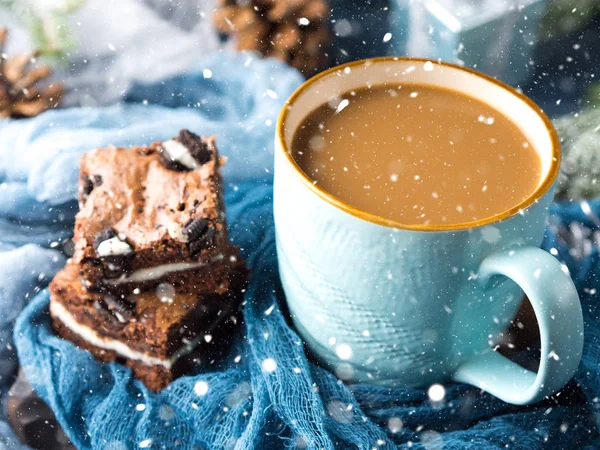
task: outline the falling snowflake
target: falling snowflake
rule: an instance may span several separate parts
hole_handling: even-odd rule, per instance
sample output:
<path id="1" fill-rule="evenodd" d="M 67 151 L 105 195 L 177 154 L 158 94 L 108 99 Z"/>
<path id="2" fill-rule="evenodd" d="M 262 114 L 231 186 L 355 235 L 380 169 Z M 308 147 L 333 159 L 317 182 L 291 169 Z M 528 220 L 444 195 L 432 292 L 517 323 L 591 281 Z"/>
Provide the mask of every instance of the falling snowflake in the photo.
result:
<path id="1" fill-rule="evenodd" d="M 207 394 L 209 389 L 208 383 L 205 381 L 199 381 L 195 383 L 194 388 L 194 393 L 199 396 L 203 396 Z"/>
<path id="2" fill-rule="evenodd" d="M 388 421 L 388 427 L 391 433 L 395 434 L 396 433 L 400 432 L 400 431 L 403 427 L 403 421 L 398 417 L 391 417 Z"/>
<path id="3" fill-rule="evenodd" d="M 429 387 L 428 391 L 428 395 L 431 401 L 436 402 L 440 402 L 444 400 L 445 394 L 445 389 L 442 385 L 438 384 L 434 384 Z"/>
<path id="4" fill-rule="evenodd" d="M 352 349 L 349 345 L 345 344 L 338 344 L 336 348 L 336 353 L 339 358 L 343 360 L 347 360 L 351 358 L 352 356 Z"/>
<path id="5" fill-rule="evenodd" d="M 271 358 L 264 359 L 261 366 L 263 371 L 267 373 L 271 373 L 277 370 L 277 364 L 275 360 Z"/>

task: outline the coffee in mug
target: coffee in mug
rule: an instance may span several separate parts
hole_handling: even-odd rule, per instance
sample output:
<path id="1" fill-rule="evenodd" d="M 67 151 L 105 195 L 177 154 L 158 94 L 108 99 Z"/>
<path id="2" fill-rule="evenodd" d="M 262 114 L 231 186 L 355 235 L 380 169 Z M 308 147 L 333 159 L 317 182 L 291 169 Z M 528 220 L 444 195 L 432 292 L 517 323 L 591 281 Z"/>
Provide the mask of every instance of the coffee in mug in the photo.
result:
<path id="1" fill-rule="evenodd" d="M 514 122 L 491 106 L 469 95 L 438 86 L 408 83 L 404 84 L 382 84 L 349 91 L 326 102 L 308 114 L 296 132 L 292 144 L 293 157 L 302 170 L 323 189 L 356 208 L 406 224 L 453 224 L 480 220 L 500 213 L 520 203 L 534 192 L 541 179 L 541 160 L 531 143 Z"/>

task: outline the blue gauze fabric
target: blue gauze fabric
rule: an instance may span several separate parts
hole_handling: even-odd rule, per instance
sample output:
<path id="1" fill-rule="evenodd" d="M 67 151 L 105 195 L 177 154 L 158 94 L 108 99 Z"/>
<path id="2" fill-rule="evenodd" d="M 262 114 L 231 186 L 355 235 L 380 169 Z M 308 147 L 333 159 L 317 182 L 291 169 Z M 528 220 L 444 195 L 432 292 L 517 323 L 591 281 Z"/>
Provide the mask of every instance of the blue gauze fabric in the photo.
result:
<path id="1" fill-rule="evenodd" d="M 134 448 L 229 449 L 418 449 L 573 448 L 600 448 L 597 401 L 600 394 L 598 296 L 599 283 L 595 276 L 600 256 L 596 248 L 583 260 L 575 260 L 569 253 L 569 247 L 549 231 L 543 246 L 556 248 L 577 282 L 584 306 L 586 339 L 584 358 L 575 380 L 559 396 L 530 407 L 512 407 L 468 385 L 447 384 L 444 402 L 432 404 L 425 390 L 342 384 L 334 375 L 308 362 L 302 341 L 288 324 L 277 271 L 272 214 L 272 138 L 274 121 L 284 99 L 301 80 L 295 72 L 271 61 L 257 61 L 248 56 L 221 55 L 206 59 L 199 69 L 210 68 L 213 77 L 207 79 L 200 74 L 168 80 L 153 86 L 138 86 L 129 93 L 129 101 L 162 104 L 169 107 L 126 105 L 101 109 L 78 109 L 52 112 L 28 121 L 10 122 L 0 128 L 0 151 L 15 157 L 10 163 L 0 154 L 1 168 L 13 190 L 8 199 L 23 207 L 13 208 L 4 203 L 6 220 L 32 223 L 49 236 L 54 236 L 50 225 L 75 196 L 78 154 L 89 148 L 111 144 L 125 145 L 169 137 L 184 126 L 202 134 L 218 133 L 218 146 L 230 159 L 225 175 L 227 212 L 231 239 L 240 246 L 254 273 L 244 303 L 245 327 L 226 364 L 178 379 L 160 393 L 151 393 L 121 365 L 98 363 L 90 354 L 55 336 L 50 328 L 47 291 L 43 291 L 29 303 L 15 324 L 14 335 L 20 363 L 37 392 L 53 408 L 61 425 L 78 448 L 117 450 Z M 554 219 L 567 225 L 571 220 L 598 229 L 578 205 L 554 206 Z M 15 306 L 0 304 L 0 314 L 15 314 L 31 285 L 22 286 L 23 291 L 13 291 Z M 37 268 L 39 260 L 21 255 L 5 255 L 9 264 L 27 263 Z M 0 270 L 1 283 L 12 275 Z M 56 261 L 49 273 L 61 266 L 62 261 Z M 71 227 L 72 216 L 60 224 Z M 28 205 L 40 208 L 30 215 Z M 600 214 L 600 203 L 590 207 Z M 12 243 L 20 246 L 24 235 Z"/>

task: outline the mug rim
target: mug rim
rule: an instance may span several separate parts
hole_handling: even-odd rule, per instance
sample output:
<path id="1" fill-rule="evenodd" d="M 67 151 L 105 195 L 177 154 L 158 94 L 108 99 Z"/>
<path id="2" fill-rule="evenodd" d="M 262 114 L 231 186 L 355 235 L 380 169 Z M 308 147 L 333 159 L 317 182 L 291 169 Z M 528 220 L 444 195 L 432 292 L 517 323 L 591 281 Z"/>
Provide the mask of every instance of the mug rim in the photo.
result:
<path id="1" fill-rule="evenodd" d="M 551 188 L 558 175 L 561 159 L 560 141 L 556 131 L 549 118 L 537 104 L 527 96 L 505 83 L 476 70 L 450 63 L 433 59 L 410 57 L 386 56 L 358 60 L 336 66 L 320 73 L 307 80 L 295 90 L 287 100 L 279 115 L 276 126 L 276 137 L 285 156 L 295 170 L 299 174 L 304 185 L 310 190 L 331 205 L 357 218 L 379 225 L 392 228 L 414 231 L 456 231 L 480 227 L 496 223 L 505 220 L 518 214 L 532 205 L 545 195 Z M 504 211 L 482 219 L 452 224 L 407 224 L 362 210 L 340 199 L 314 183 L 295 161 L 285 142 L 284 131 L 289 111 L 295 100 L 310 86 L 321 79 L 347 67 L 352 67 L 397 61 L 423 63 L 430 62 L 453 69 L 472 74 L 496 85 L 522 101 L 534 111 L 542 120 L 551 140 L 552 152 L 551 164 L 541 184 L 528 196 L 516 205 Z M 508 117 L 513 123 L 513 119 Z"/>

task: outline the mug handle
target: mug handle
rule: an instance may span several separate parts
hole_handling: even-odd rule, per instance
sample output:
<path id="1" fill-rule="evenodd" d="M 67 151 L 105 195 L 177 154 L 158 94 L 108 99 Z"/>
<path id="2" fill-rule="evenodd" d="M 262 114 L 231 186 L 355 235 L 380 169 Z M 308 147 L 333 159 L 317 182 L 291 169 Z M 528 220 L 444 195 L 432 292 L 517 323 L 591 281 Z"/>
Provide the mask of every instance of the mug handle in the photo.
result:
<path id="1" fill-rule="evenodd" d="M 522 367 L 494 351 L 475 356 L 463 363 L 453 376 L 454 380 L 476 386 L 508 403 L 522 405 L 534 403 L 554 393 L 563 387 L 573 376 L 580 362 L 583 346 L 583 322 L 581 306 L 576 289 L 572 281 L 555 258 L 541 249 L 532 247 L 522 247 L 500 251 L 486 257 L 479 267 L 478 280 L 485 286 L 493 276 L 506 276 L 518 284 L 528 297 L 533 307 L 539 326 L 541 341 L 541 359 L 537 374 Z"/>

